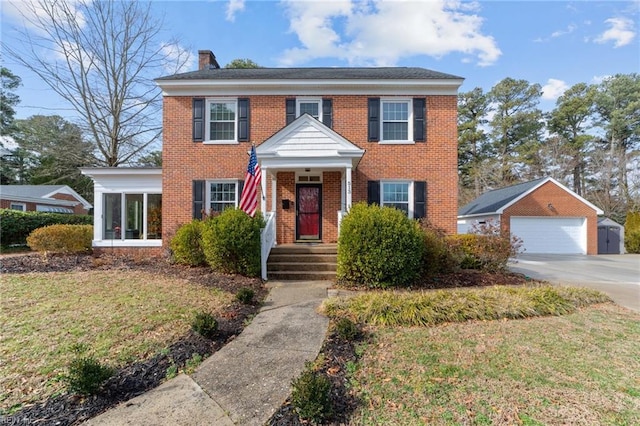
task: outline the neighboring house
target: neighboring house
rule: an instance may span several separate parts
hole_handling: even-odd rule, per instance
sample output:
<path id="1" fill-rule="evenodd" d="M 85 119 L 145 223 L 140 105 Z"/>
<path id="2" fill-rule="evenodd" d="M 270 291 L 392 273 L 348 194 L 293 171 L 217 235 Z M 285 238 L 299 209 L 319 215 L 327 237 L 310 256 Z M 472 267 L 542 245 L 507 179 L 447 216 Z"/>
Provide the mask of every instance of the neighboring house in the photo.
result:
<path id="1" fill-rule="evenodd" d="M 34 211 L 73 214 L 87 214 L 92 207 L 90 203 L 67 185 L 0 185 L 0 208 L 12 209 L 22 211 Z"/>
<path id="2" fill-rule="evenodd" d="M 542 178 L 531 181 L 487 192 L 461 208 L 458 217 L 458 233 L 469 233 L 475 225 L 492 221 L 523 240 L 523 247 L 527 253 L 598 254 L 598 230 L 597 218 L 603 211 L 552 178 Z"/>
<path id="3" fill-rule="evenodd" d="M 252 143 L 256 145 L 257 157 L 262 170 L 262 194 L 259 206 L 273 230 L 277 243 L 312 242 L 333 243 L 337 241 L 340 220 L 354 202 L 365 201 L 399 208 L 412 218 L 425 218 L 450 233 L 456 232 L 457 190 L 457 91 L 463 78 L 420 68 L 288 68 L 220 69 L 211 51 L 199 51 L 199 70 L 156 79 L 163 92 L 163 168 L 152 173 L 138 169 L 84 169 L 95 181 L 96 226 L 94 247 L 166 246 L 178 227 L 207 213 L 238 206 Z M 150 238 L 143 228 L 132 240 L 122 233 L 115 237 L 114 226 L 128 228 L 129 198 L 137 195 L 141 200 L 141 211 L 150 211 L 150 199 L 162 195 L 162 242 Z"/>

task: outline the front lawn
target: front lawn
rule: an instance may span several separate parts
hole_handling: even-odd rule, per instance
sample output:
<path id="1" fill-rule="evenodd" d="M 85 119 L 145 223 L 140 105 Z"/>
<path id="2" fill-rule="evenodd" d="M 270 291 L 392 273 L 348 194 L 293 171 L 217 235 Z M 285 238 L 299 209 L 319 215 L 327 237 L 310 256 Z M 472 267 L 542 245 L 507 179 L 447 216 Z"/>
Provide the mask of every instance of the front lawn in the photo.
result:
<path id="1" fill-rule="evenodd" d="M 350 301 L 334 300 L 325 304 L 334 315 L 351 317 L 368 324 L 405 317 L 392 326 L 368 325 L 369 338 L 356 349 L 361 356 L 356 365 L 347 366 L 351 391 L 360 402 L 356 411 L 349 416 L 351 424 L 376 425 L 466 424 L 483 425 L 610 424 L 625 425 L 640 424 L 640 314 L 606 303 L 571 309 L 565 315 L 538 317 L 531 308 L 522 319 L 507 319 L 521 316 L 509 314 L 498 320 L 454 318 L 415 322 L 415 318 L 446 318 L 446 311 L 483 313 L 478 300 L 490 300 L 490 313 L 500 306 L 515 304 L 513 300 L 502 298 L 504 302 L 496 306 L 497 293 L 509 294 L 512 289 L 482 289 L 451 292 L 451 297 L 443 299 L 445 293 L 436 292 L 438 303 L 430 306 L 425 300 L 408 308 L 409 315 L 391 301 L 397 299 L 388 293 L 362 295 Z M 579 306 L 598 302 L 597 295 L 590 290 L 574 289 L 571 304 Z M 546 306 L 556 306 L 560 301 L 546 301 Z M 414 326 L 397 325 L 407 321 Z M 399 297 L 412 298 L 408 292 Z"/>
<path id="2" fill-rule="evenodd" d="M 152 272 L 148 270 L 107 269 L 66 272 L 14 274 L 1 274 L 0 279 L 0 334 L 0 410 L 5 411 L 29 402 L 41 401 L 62 391 L 64 386 L 61 377 L 73 355 L 71 348 L 79 343 L 88 345 L 97 359 L 116 367 L 153 356 L 189 333 L 191 318 L 196 311 L 204 310 L 220 316 L 233 303 L 234 293 L 209 286 L 204 286 L 176 276 Z"/>

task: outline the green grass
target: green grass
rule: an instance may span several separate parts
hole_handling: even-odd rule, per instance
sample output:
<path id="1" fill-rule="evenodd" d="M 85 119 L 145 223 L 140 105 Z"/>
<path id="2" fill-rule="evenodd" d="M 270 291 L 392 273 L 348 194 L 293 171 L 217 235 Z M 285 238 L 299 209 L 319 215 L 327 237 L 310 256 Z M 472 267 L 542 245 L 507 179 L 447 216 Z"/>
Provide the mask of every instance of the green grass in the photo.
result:
<path id="1" fill-rule="evenodd" d="M 324 311 L 335 317 L 345 316 L 369 325 L 369 339 L 357 349 L 362 356 L 357 364 L 348 367 L 350 388 L 362 401 L 359 410 L 352 415 L 350 425 L 545 425 L 549 424 L 616 425 L 640 424 L 640 315 L 606 302 L 609 298 L 591 290 L 540 286 L 529 288 L 495 288 L 414 293 L 377 292 L 360 295 L 352 299 L 333 299 L 324 303 Z"/>
<path id="2" fill-rule="evenodd" d="M 202 310 L 216 314 L 221 312 L 234 301 L 234 294 L 193 284 L 187 281 L 144 272 L 130 271 L 89 271 L 87 272 L 5 275 L 0 276 L 0 334 L 0 410 L 4 411 L 21 404 L 42 400 L 62 390 L 64 386 L 60 379 L 73 357 L 72 347 L 77 344 L 87 344 L 98 361 L 115 367 L 152 356 L 188 333 L 194 312 Z"/>

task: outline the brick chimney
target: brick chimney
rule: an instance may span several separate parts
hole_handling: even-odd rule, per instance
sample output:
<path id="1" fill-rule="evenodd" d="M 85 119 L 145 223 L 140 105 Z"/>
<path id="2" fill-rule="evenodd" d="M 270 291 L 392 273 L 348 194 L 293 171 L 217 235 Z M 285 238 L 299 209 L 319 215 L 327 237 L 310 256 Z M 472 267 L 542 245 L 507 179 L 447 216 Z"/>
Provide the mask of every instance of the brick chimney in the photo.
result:
<path id="1" fill-rule="evenodd" d="M 213 52 L 209 50 L 198 50 L 199 64 L 199 70 L 208 69 L 219 69 L 220 67 Z"/>

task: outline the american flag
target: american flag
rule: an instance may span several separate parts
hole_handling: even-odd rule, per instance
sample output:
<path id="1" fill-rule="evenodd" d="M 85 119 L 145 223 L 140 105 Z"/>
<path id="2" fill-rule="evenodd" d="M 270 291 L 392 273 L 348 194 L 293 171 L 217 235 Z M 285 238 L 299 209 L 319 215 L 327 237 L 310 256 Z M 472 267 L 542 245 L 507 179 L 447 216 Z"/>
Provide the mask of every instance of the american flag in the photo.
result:
<path id="1" fill-rule="evenodd" d="M 261 184 L 261 169 L 258 163 L 254 145 L 252 146 L 244 185 L 241 196 L 239 208 L 254 218 L 257 207 L 258 189 Z"/>

